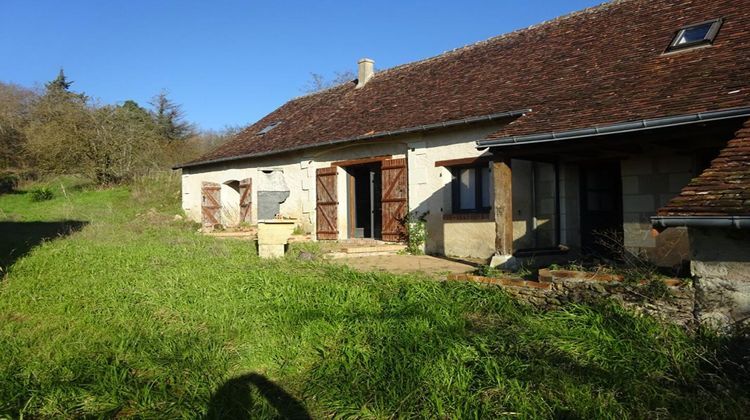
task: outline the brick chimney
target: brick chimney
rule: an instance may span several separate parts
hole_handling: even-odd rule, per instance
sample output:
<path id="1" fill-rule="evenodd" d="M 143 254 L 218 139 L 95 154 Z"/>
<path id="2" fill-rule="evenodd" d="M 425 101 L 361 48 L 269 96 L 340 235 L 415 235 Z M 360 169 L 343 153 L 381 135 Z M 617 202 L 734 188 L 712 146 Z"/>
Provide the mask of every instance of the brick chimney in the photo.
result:
<path id="1" fill-rule="evenodd" d="M 356 88 L 360 88 L 364 86 L 370 79 L 374 74 L 374 60 L 367 58 L 363 58 L 358 61 L 358 80 Z"/>

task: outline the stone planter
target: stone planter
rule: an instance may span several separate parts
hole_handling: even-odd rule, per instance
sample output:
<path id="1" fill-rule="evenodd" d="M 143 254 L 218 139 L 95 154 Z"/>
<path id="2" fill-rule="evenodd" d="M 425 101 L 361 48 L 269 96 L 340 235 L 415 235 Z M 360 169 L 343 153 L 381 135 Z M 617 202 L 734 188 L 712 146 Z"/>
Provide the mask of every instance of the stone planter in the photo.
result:
<path id="1" fill-rule="evenodd" d="M 258 231 L 257 235 L 258 241 L 258 250 L 260 258 L 276 258 L 283 257 L 285 252 L 285 248 L 293 232 L 297 221 L 288 219 L 274 219 L 270 220 L 258 221 Z"/>

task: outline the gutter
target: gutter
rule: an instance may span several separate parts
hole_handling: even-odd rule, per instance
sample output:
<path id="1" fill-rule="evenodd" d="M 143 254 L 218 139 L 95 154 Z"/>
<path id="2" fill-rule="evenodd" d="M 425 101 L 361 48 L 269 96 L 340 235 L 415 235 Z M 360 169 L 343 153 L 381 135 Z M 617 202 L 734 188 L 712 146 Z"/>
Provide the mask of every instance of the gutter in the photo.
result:
<path id="1" fill-rule="evenodd" d="M 750 216 L 743 216 L 728 215 L 724 216 L 652 216 L 650 219 L 653 227 L 657 229 L 664 229 L 672 227 L 702 227 L 725 228 L 750 229 Z"/>
<path id="2" fill-rule="evenodd" d="M 502 147 L 523 144 L 531 144 L 544 143 L 585 138 L 599 136 L 635 132 L 652 129 L 672 127 L 719 120 L 750 116 L 750 107 L 740 107 L 699 113 L 657 118 L 628 122 L 624 122 L 588 128 L 557 132 L 506 137 L 497 139 L 488 139 L 476 141 L 477 148 Z"/>
<path id="3" fill-rule="evenodd" d="M 179 164 L 172 167 L 174 170 L 183 168 L 201 166 L 230 161 L 252 158 L 262 157 L 284 153 L 331 145 L 337 145 L 365 140 L 421 132 L 434 129 L 452 127 L 481 122 L 486 122 L 504 118 L 515 117 L 519 117 L 531 111 L 530 109 L 517 110 L 466 118 L 410 127 L 389 131 L 385 131 L 364 135 L 335 140 L 327 141 L 309 145 L 301 146 L 285 149 L 227 157 L 192 163 Z"/>

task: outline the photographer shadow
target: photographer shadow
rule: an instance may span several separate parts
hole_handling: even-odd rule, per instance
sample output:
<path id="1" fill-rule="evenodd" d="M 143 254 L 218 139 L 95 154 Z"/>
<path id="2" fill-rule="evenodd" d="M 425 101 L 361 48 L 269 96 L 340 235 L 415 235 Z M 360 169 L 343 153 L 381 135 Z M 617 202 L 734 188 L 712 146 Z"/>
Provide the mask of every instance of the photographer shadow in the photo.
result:
<path id="1" fill-rule="evenodd" d="M 312 419 L 302 403 L 272 381 L 260 374 L 250 373 L 229 380 L 219 387 L 210 400 L 206 419 L 247 419 L 254 418 L 251 414 L 254 406 L 252 395 L 253 388 L 278 412 L 278 418 L 289 419 Z"/>

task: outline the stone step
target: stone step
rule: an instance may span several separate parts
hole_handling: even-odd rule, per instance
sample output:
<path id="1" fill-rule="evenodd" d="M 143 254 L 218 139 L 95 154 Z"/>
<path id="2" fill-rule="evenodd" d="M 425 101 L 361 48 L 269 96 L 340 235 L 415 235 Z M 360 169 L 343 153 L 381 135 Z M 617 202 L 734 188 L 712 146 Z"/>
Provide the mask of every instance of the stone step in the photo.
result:
<path id="1" fill-rule="evenodd" d="M 240 231 L 234 232 L 230 231 L 220 232 L 205 232 L 204 235 L 220 238 L 255 238 L 257 235 L 257 230 L 250 230 L 248 231 Z"/>
<path id="2" fill-rule="evenodd" d="M 380 252 L 376 251 L 371 252 L 352 253 L 338 252 L 333 252 L 325 254 L 324 258 L 331 259 L 356 258 L 364 257 L 381 256 L 390 256 L 397 255 L 397 252 L 389 251 L 382 251 Z"/>
<path id="3" fill-rule="evenodd" d="M 311 235 L 293 235 L 289 238 L 288 243 L 297 243 L 312 242 L 313 240 Z"/>
<path id="4" fill-rule="evenodd" d="M 394 244 L 392 245 L 383 245 L 363 246 L 347 247 L 341 248 L 340 252 L 348 254 L 373 253 L 373 252 L 386 253 L 397 253 L 406 249 L 406 245 Z"/>

